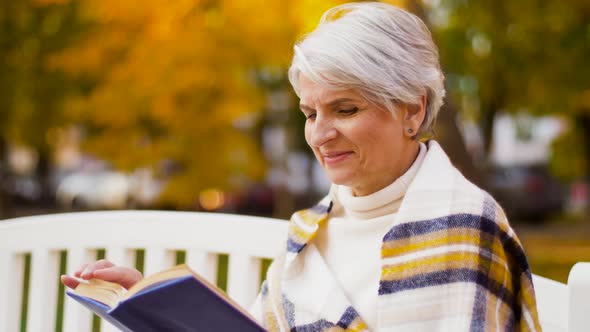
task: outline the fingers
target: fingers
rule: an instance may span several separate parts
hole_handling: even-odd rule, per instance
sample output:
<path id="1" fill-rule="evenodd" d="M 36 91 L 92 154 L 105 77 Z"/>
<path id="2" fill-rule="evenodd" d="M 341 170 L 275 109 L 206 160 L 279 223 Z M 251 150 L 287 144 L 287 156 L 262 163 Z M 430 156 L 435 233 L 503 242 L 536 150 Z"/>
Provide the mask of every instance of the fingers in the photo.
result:
<path id="1" fill-rule="evenodd" d="M 122 286 L 127 289 L 134 285 L 136 283 L 143 278 L 142 274 L 138 271 L 132 268 L 116 266 L 112 266 L 104 269 L 95 270 L 93 274 L 95 278 L 116 283 Z"/>
<path id="2" fill-rule="evenodd" d="M 87 264 L 89 263 L 81 265 L 74 273 L 74 276 L 79 277 L 80 277 L 81 274 L 84 269 L 90 264 Z"/>
<path id="3" fill-rule="evenodd" d="M 90 264 L 86 264 L 86 265 L 80 274 L 79 277 L 83 279 L 88 280 L 92 278 L 94 278 L 94 271 L 102 269 L 112 267 L 114 266 L 114 264 L 107 260 L 103 259 L 100 260 Z"/>
<path id="4" fill-rule="evenodd" d="M 94 278 L 116 283 L 128 289 L 143 278 L 142 274 L 135 269 L 124 267 L 115 266 L 114 264 L 107 260 L 102 259 L 93 263 L 81 265 L 74 273 L 74 276 L 86 280 Z M 76 288 L 80 282 L 71 276 L 63 275 L 61 278 L 61 282 L 69 288 Z"/>
<path id="5" fill-rule="evenodd" d="M 74 289 L 79 285 L 79 281 L 67 275 L 62 275 L 61 278 L 61 282 L 66 286 L 69 288 Z"/>

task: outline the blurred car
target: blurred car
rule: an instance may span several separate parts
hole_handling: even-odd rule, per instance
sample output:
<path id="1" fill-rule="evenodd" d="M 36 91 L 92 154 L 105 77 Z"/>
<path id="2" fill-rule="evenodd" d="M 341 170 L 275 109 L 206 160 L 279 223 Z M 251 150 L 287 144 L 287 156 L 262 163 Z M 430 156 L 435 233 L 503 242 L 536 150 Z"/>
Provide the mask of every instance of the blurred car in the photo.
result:
<path id="1" fill-rule="evenodd" d="M 57 180 L 56 198 L 59 205 L 64 208 L 69 209 L 87 208 L 92 209 L 117 209 L 143 207 L 150 207 L 159 197 L 165 185 L 164 181 L 155 179 L 150 171 L 145 169 L 138 169 L 129 175 L 112 170 L 101 170 L 83 171 L 68 174 Z"/>
<path id="2" fill-rule="evenodd" d="M 74 173 L 67 176 L 58 184 L 56 195 L 57 203 L 63 207 L 70 209 L 79 208 L 104 209 L 119 209 L 127 207 L 130 185 L 127 175 L 112 171 L 100 171 L 98 172 L 86 172 Z"/>
<path id="3" fill-rule="evenodd" d="M 492 170 L 489 179 L 490 192 L 503 208 L 508 216 L 512 220 L 541 220 L 552 214 L 562 211 L 566 201 L 566 189 L 560 182 L 551 175 L 545 166 L 541 165 L 497 167 Z"/>
<path id="4" fill-rule="evenodd" d="M 138 168 L 128 177 L 129 181 L 128 203 L 132 205 L 129 207 L 140 208 L 151 207 L 156 203 L 165 187 L 166 181 L 155 177 L 152 170 L 147 168 Z"/>
<path id="5" fill-rule="evenodd" d="M 8 196 L 14 204 L 38 204 L 42 197 L 42 190 L 40 181 L 33 175 L 22 176 L 18 176 L 6 176 L 0 183 L 4 194 Z"/>

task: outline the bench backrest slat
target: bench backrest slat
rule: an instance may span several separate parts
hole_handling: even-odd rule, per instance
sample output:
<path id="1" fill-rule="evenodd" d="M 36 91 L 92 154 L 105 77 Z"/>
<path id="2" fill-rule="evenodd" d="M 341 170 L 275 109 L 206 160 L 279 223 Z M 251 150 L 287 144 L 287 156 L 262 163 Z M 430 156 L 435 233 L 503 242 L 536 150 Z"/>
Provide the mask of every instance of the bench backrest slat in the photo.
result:
<path id="1" fill-rule="evenodd" d="M 2 295 L 0 297 L 0 331 L 19 331 L 21 308 L 23 299 L 22 294 L 24 276 L 25 262 L 25 255 L 4 250 L 0 250 L 0 291 Z"/>
<path id="2" fill-rule="evenodd" d="M 40 331 L 55 326 L 56 304 L 57 306 L 57 293 L 59 282 L 58 276 L 59 258 L 59 252 L 54 250 L 45 250 L 37 246 L 31 253 L 31 262 L 28 310 L 27 321 L 27 328 L 31 331 Z"/>
<path id="3" fill-rule="evenodd" d="M 258 293 L 258 286 L 260 283 L 261 260 L 246 254 L 235 253 L 229 256 L 228 269 L 228 280 L 227 289 L 228 293 L 237 303 L 246 308 L 253 303 Z"/>
<path id="4" fill-rule="evenodd" d="M 200 249 L 195 249 L 191 248 L 186 251 L 186 263 L 194 269 L 198 273 L 208 281 L 215 284 L 217 277 L 217 272 L 218 262 L 216 254 L 209 253 Z"/>
<path id="5" fill-rule="evenodd" d="M 92 315 L 90 311 L 76 302 L 72 301 L 65 301 L 63 312 L 64 317 L 63 330 L 65 332 L 88 331 L 91 325 Z M 76 269 L 82 265 L 95 259 L 97 255 L 95 250 L 77 247 L 67 248 L 67 256 L 66 273 L 70 275 L 74 275 Z"/>

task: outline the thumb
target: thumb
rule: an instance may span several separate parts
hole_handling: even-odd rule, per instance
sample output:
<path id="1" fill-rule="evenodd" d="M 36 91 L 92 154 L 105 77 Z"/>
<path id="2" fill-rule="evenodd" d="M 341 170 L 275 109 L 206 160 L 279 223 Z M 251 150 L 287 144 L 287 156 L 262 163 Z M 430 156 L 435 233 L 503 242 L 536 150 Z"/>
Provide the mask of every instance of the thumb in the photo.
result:
<path id="1" fill-rule="evenodd" d="M 69 288 L 74 289 L 78 286 L 79 282 L 78 280 L 67 275 L 62 275 L 60 278 L 62 283 Z"/>

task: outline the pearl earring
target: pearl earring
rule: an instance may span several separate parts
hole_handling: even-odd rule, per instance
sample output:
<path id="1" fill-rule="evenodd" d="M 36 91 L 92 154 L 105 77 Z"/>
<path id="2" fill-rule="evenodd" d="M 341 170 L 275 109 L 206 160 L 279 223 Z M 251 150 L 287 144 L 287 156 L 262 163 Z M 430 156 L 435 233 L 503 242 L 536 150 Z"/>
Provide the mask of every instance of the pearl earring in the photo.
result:
<path id="1" fill-rule="evenodd" d="M 412 134 L 414 131 L 412 128 L 409 128 L 408 131 L 408 133 Z"/>

